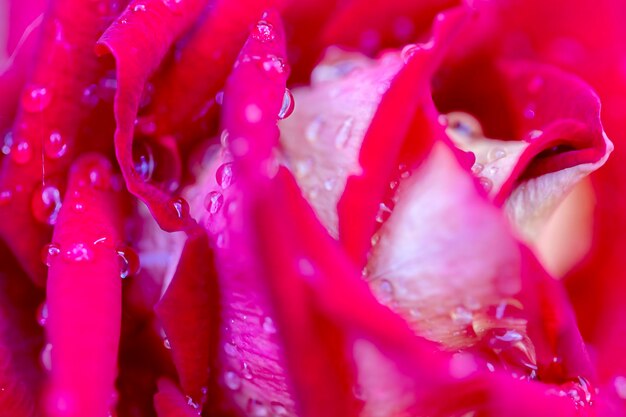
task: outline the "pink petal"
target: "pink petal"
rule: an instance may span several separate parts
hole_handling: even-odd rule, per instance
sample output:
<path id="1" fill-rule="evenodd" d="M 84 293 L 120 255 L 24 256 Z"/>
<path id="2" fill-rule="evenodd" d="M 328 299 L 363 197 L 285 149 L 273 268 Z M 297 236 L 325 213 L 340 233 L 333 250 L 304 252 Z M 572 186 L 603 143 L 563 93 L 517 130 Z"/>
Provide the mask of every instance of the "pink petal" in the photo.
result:
<path id="1" fill-rule="evenodd" d="M 121 320 L 121 261 L 118 252 L 122 237 L 122 226 L 118 195 L 110 188 L 111 167 L 107 160 L 97 155 L 91 155 L 79 160 L 73 167 L 64 204 L 53 237 L 53 242 L 47 248 L 47 262 L 50 266 L 47 284 L 47 298 L 49 317 L 47 326 L 49 342 L 51 346 L 51 371 L 46 408 L 51 416 L 107 416 L 114 405 L 114 384 L 117 372 L 117 359 Z"/>

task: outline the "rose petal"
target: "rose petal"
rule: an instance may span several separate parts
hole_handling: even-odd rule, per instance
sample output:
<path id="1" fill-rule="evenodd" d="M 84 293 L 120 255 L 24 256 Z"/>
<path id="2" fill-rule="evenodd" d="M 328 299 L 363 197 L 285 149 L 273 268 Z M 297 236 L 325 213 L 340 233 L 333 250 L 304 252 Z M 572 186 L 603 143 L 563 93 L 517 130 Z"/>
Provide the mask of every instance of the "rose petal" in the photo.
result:
<path id="1" fill-rule="evenodd" d="M 155 407 L 158 417 L 195 417 L 199 415 L 199 413 L 194 406 L 189 404 L 187 400 L 176 386 L 170 381 L 166 379 L 161 379 L 158 383 L 158 391 L 154 398 Z"/>
<path id="2" fill-rule="evenodd" d="M 164 2 L 159 0 L 141 2 L 143 7 L 135 11 L 135 3 L 131 4 L 98 41 L 97 50 L 99 54 L 111 53 L 116 58 L 117 74 L 117 90 L 115 98 L 115 116 L 116 122 L 115 145 L 117 158 L 129 191 L 145 202 L 161 227 L 167 231 L 182 230 L 193 226 L 193 222 L 186 212 L 186 203 L 171 199 L 167 192 L 148 182 L 144 181 L 134 167 L 133 158 L 133 139 L 134 125 L 142 92 L 147 79 L 161 62 L 172 43 L 192 25 L 203 9 L 205 2 L 198 0 Z"/>
<path id="3" fill-rule="evenodd" d="M 47 261 L 50 265 L 47 284 L 47 298 L 49 317 L 47 326 L 49 343 L 51 347 L 51 370 L 46 408 L 49 414 L 55 416 L 107 416 L 114 404 L 114 387 L 121 322 L 121 263 L 118 246 L 121 242 L 122 234 L 121 214 L 118 199 L 110 184 L 111 166 L 103 157 L 91 155 L 79 160 L 74 167 L 69 180 L 68 191 L 53 237 L 53 242 L 47 248 Z M 94 183 L 94 178 L 98 178 L 102 181 Z"/>
<path id="4" fill-rule="evenodd" d="M 214 348 L 217 344 L 217 323 L 219 314 L 213 257 L 208 245 L 208 241 L 204 231 L 198 231 L 198 234 L 190 236 L 185 244 L 176 272 L 166 292 L 155 308 L 158 318 L 163 324 L 177 369 L 183 391 L 200 405 L 207 393 L 209 368 L 216 353 Z"/>

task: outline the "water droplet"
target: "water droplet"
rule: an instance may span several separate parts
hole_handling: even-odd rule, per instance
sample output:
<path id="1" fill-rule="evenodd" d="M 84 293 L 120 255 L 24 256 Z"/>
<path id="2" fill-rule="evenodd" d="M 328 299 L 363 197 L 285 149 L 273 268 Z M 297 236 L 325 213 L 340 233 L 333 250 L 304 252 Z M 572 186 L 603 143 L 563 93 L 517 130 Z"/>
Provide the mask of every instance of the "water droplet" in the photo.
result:
<path id="1" fill-rule="evenodd" d="M 614 380 L 614 386 L 617 393 L 617 394 L 621 399 L 626 400 L 626 377 L 622 376 L 616 376 Z"/>
<path id="2" fill-rule="evenodd" d="M 288 415 L 288 412 L 286 408 L 282 403 L 273 401 L 270 405 L 273 415 L 277 417 L 286 416 Z"/>
<path id="3" fill-rule="evenodd" d="M 204 200 L 204 205 L 209 214 L 213 215 L 217 213 L 221 208 L 223 206 L 224 200 L 223 196 L 220 192 L 216 191 L 210 191 L 206 196 Z"/>
<path id="4" fill-rule="evenodd" d="M 241 386 L 241 379 L 238 374 L 232 371 L 227 371 L 224 375 L 224 381 L 227 387 L 232 390 L 238 390 Z"/>
<path id="5" fill-rule="evenodd" d="M 7 132 L 3 139 L 2 152 L 5 155 L 9 155 L 11 152 L 12 147 L 13 143 L 13 135 L 11 131 L 10 131 L 8 132 Z"/>
<path id="6" fill-rule="evenodd" d="M 134 169 L 138 176 L 145 182 L 149 181 L 154 173 L 155 167 L 155 161 L 152 149 L 145 141 L 135 140 L 133 143 L 133 159 Z"/>
<path id="7" fill-rule="evenodd" d="M 265 58 L 256 62 L 260 63 L 261 67 L 264 71 L 268 72 L 272 71 L 278 75 L 285 73 L 289 68 L 282 58 L 272 54 L 268 54 Z"/>
<path id="8" fill-rule="evenodd" d="M 263 329 L 266 333 L 270 334 L 274 334 L 277 332 L 273 319 L 270 317 L 265 317 L 262 324 Z"/>
<path id="9" fill-rule="evenodd" d="M 135 12 L 145 12 L 146 10 L 146 5 L 140 3 L 135 5 L 132 10 Z"/>
<path id="10" fill-rule="evenodd" d="M 21 101 L 22 107 L 28 112 L 39 112 L 45 109 L 50 103 L 52 99 L 52 95 L 45 87 L 39 86 L 28 86 L 25 90 L 22 96 Z"/>
<path id="11" fill-rule="evenodd" d="M 298 261 L 298 269 L 301 275 L 305 276 L 306 277 L 311 277 L 315 275 L 315 269 L 313 265 L 309 259 L 305 258 L 300 258 Z"/>
<path id="12" fill-rule="evenodd" d="M 328 191 L 332 191 L 334 188 L 337 182 L 337 179 L 335 178 L 332 178 L 325 180 L 323 184 L 325 189 Z"/>
<path id="13" fill-rule="evenodd" d="M 98 87 L 96 84 L 92 84 L 84 89 L 82 95 L 82 102 L 90 107 L 95 107 L 98 103 L 100 99 L 98 95 Z"/>
<path id="14" fill-rule="evenodd" d="M 218 185 L 224 189 L 228 188 L 231 184 L 233 180 L 233 163 L 228 162 L 223 164 L 217 169 L 216 174 L 216 180 Z"/>
<path id="15" fill-rule="evenodd" d="M 335 145 L 337 149 L 343 149 L 347 146 L 351 136 L 352 128 L 354 121 L 353 117 L 346 118 L 340 127 L 335 140 Z"/>
<path id="16" fill-rule="evenodd" d="M 70 261 L 79 262 L 83 262 L 90 261 L 93 257 L 93 253 L 91 249 L 84 243 L 72 243 L 68 249 L 63 252 L 63 258 Z"/>
<path id="17" fill-rule="evenodd" d="M 251 380 L 253 376 L 249 366 L 246 362 L 243 362 L 242 367 L 241 373 L 244 379 Z"/>
<path id="18" fill-rule="evenodd" d="M 492 181 L 488 178 L 484 177 L 480 177 L 478 180 L 480 185 L 481 185 L 486 192 L 490 192 L 493 186 L 493 185 Z"/>
<path id="19" fill-rule="evenodd" d="M 267 406 L 261 401 L 256 399 L 249 399 L 247 409 L 250 416 L 257 417 L 265 417 L 269 415 L 269 410 Z"/>
<path id="20" fill-rule="evenodd" d="M 166 349 L 170 350 L 172 349 L 171 344 L 168 338 L 167 337 L 163 339 L 163 344 Z"/>
<path id="21" fill-rule="evenodd" d="M 506 157 L 506 152 L 504 149 L 495 147 L 497 148 L 491 148 L 488 154 L 488 157 L 491 162 L 501 159 L 505 157 Z"/>
<path id="22" fill-rule="evenodd" d="M 0 206 L 4 206 L 9 204 L 12 198 L 12 193 L 10 190 L 4 189 L 5 190 L 0 190 Z"/>
<path id="23" fill-rule="evenodd" d="M 141 267 L 139 256 L 137 254 L 133 249 L 127 246 L 121 246 L 116 249 L 119 258 L 120 268 L 120 277 L 123 279 L 129 276 L 134 276 L 140 271 Z"/>
<path id="24" fill-rule="evenodd" d="M 273 27 L 271 24 L 261 19 L 256 25 L 251 34 L 252 38 L 261 42 L 269 42 L 275 40 L 275 35 Z"/>
<path id="25" fill-rule="evenodd" d="M 229 145 L 229 134 L 228 130 L 225 129 L 221 132 L 220 137 L 220 142 L 223 148 L 227 149 Z"/>
<path id="26" fill-rule="evenodd" d="M 284 119 L 290 116 L 293 112 L 295 108 L 295 101 L 293 95 L 289 89 L 285 89 L 285 92 L 283 98 L 282 104 L 278 114 L 278 119 Z"/>
<path id="27" fill-rule="evenodd" d="M 305 132 L 305 136 L 309 142 L 313 142 L 318 140 L 323 124 L 323 118 L 320 116 L 316 116 L 312 121 L 306 128 Z"/>
<path id="28" fill-rule="evenodd" d="M 60 133 L 55 131 L 45 138 L 43 144 L 45 153 L 48 158 L 55 159 L 61 158 L 67 151 L 68 144 Z"/>
<path id="29" fill-rule="evenodd" d="M 222 91 L 220 91 L 216 93 L 215 97 L 215 101 L 218 105 L 222 105 L 223 103 L 224 96 L 224 92 Z"/>
<path id="30" fill-rule="evenodd" d="M 376 234 L 372 235 L 370 242 L 372 246 L 376 246 L 380 240 L 380 235 L 378 233 L 374 233 Z"/>
<path id="31" fill-rule="evenodd" d="M 244 113 L 245 111 L 245 116 L 246 120 L 250 123 L 257 123 L 262 120 L 263 114 L 263 113 L 260 107 L 255 104 L 248 104 L 245 108 Z"/>
<path id="32" fill-rule="evenodd" d="M 181 6 L 182 8 L 181 4 L 184 0 L 163 0 L 163 3 L 171 10 L 176 13 L 181 13 L 182 11 Z"/>
<path id="33" fill-rule="evenodd" d="M 25 140 L 21 140 L 14 143 L 10 152 L 12 160 L 19 164 L 26 164 L 31 160 L 33 151 L 29 143 Z"/>
<path id="34" fill-rule="evenodd" d="M 375 292 L 379 301 L 386 304 L 392 301 L 394 296 L 394 290 L 393 286 L 391 282 L 385 279 L 379 279 L 375 284 Z"/>
<path id="35" fill-rule="evenodd" d="M 308 158 L 304 160 L 297 160 L 295 163 L 295 173 L 297 177 L 302 177 L 307 175 L 311 172 L 313 165 L 313 159 L 309 158 Z"/>
<path id="36" fill-rule="evenodd" d="M 232 343 L 226 342 L 223 347 L 224 351 L 227 355 L 232 357 L 236 357 L 238 354 L 237 348 Z"/>
<path id="37" fill-rule="evenodd" d="M 200 415 L 201 411 L 200 404 L 194 401 L 192 397 L 190 396 L 186 396 L 187 405 L 194 409 L 198 411 L 198 415 Z"/>
<path id="38" fill-rule="evenodd" d="M 52 363 L 51 354 L 53 346 L 49 343 L 48 342 L 42 350 L 40 358 L 41 359 L 41 363 L 43 366 L 47 371 L 51 371 L 52 367 Z"/>
<path id="39" fill-rule="evenodd" d="M 405 64 L 407 64 L 420 48 L 417 45 L 413 44 L 407 44 L 402 50 L 400 55 Z"/>
<path id="40" fill-rule="evenodd" d="M 50 267 L 53 259 L 59 256 L 61 252 L 61 246 L 57 243 L 53 242 L 44 246 L 42 250 L 42 261 L 46 266 Z"/>
<path id="41" fill-rule="evenodd" d="M 188 202 L 184 199 L 180 197 L 176 198 L 175 198 L 171 201 L 171 205 L 174 210 L 176 215 L 178 219 L 183 219 L 189 216 L 189 206 Z"/>
<path id="42" fill-rule="evenodd" d="M 454 323 L 461 325 L 467 325 L 471 323 L 473 318 L 473 313 L 469 310 L 462 306 L 458 306 L 450 312 L 450 316 Z"/>
<path id="43" fill-rule="evenodd" d="M 37 312 L 37 316 L 36 314 L 38 324 L 43 327 L 46 323 L 48 319 L 48 307 L 46 302 L 44 302 L 38 307 Z"/>
<path id="44" fill-rule="evenodd" d="M 543 131 L 539 130 L 533 130 L 529 132 L 527 136 L 528 140 L 528 141 L 532 141 L 536 139 L 542 135 L 543 133 Z"/>
<path id="45" fill-rule="evenodd" d="M 483 171 L 484 167 L 484 165 L 479 163 L 475 163 L 472 167 L 471 170 L 474 175 L 478 175 L 479 174 Z"/>
<path id="46" fill-rule="evenodd" d="M 31 208 L 34 216 L 39 222 L 50 225 L 56 224 L 57 218 L 62 205 L 61 198 L 61 192 L 55 185 L 47 185 L 43 187 L 37 187 L 34 192 L 31 201 Z"/>
<path id="47" fill-rule="evenodd" d="M 384 203 L 380 203 L 379 206 L 379 210 L 376 216 L 376 220 L 378 223 L 382 223 L 386 221 L 390 216 L 392 212 L 392 210 Z"/>
<path id="48" fill-rule="evenodd" d="M 533 119 L 535 116 L 535 110 L 534 105 L 530 104 L 532 105 L 527 106 L 523 113 L 524 117 L 528 119 Z"/>

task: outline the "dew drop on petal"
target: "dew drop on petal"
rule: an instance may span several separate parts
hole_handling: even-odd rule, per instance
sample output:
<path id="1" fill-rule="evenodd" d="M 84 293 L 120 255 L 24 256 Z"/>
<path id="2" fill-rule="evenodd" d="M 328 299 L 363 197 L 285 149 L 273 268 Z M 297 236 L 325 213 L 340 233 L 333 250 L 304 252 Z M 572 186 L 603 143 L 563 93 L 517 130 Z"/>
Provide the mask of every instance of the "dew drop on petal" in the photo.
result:
<path id="1" fill-rule="evenodd" d="M 261 401 L 256 399 L 250 399 L 248 402 L 247 410 L 250 416 L 255 417 L 265 417 L 269 415 L 269 410 L 267 406 Z"/>
<path id="2" fill-rule="evenodd" d="M 55 159 L 60 158 L 66 154 L 68 145 L 64 138 L 60 133 L 55 131 L 45 138 L 44 139 L 44 150 L 45 154 L 48 158 Z"/>
<path id="3" fill-rule="evenodd" d="M 5 190 L 0 190 L 0 206 L 4 206 L 9 204 L 12 199 L 13 194 L 10 190 L 4 189 Z"/>
<path id="4" fill-rule="evenodd" d="M 146 10 L 146 5 L 140 3 L 133 6 L 135 7 L 132 8 L 133 12 L 145 12 Z"/>
<path id="5" fill-rule="evenodd" d="M 238 354 L 237 349 L 232 343 L 226 342 L 223 347 L 224 351 L 228 356 L 232 357 L 236 357 Z"/>
<path id="6" fill-rule="evenodd" d="M 184 0 L 163 0 L 163 2 L 169 9 L 178 14 L 182 12 L 181 8 L 181 4 Z"/>
<path id="7" fill-rule="evenodd" d="M 503 158 L 506 157 L 506 152 L 505 150 L 501 148 L 496 147 L 489 150 L 488 157 L 491 162 L 492 160 L 492 162 Z"/>
<path id="8" fill-rule="evenodd" d="M 52 344 L 48 343 L 44 346 L 44 347 L 41 352 L 41 356 L 40 357 L 42 366 L 48 371 L 51 371 L 52 367 L 51 353 L 53 348 Z"/>
<path id="9" fill-rule="evenodd" d="M 40 326 L 45 326 L 48 319 L 48 307 L 46 302 L 44 302 L 38 307 L 37 312 L 37 321 Z"/>
<path id="10" fill-rule="evenodd" d="M 224 375 L 224 382 L 228 388 L 234 391 L 239 389 L 241 386 L 241 379 L 238 374 L 233 371 L 227 371 Z"/>
<path id="11" fill-rule="evenodd" d="M 253 376 L 250 369 L 249 365 L 245 362 L 242 364 L 242 368 L 241 373 L 244 379 L 251 380 Z"/>
<path id="12" fill-rule="evenodd" d="M 233 164 L 229 162 L 223 164 L 217 169 L 216 174 L 216 180 L 218 185 L 223 189 L 228 188 L 231 184 L 233 180 Z"/>
<path id="13" fill-rule="evenodd" d="M 95 107 L 99 102 L 100 98 L 98 94 L 98 85 L 92 84 L 84 89 L 82 95 L 81 101 L 85 104 L 90 107 Z"/>
<path id="14" fill-rule="evenodd" d="M 484 177 L 480 177 L 478 181 L 479 181 L 479 183 L 483 188 L 486 192 L 490 192 L 493 186 L 493 185 L 492 181 L 488 178 Z"/>
<path id="15" fill-rule="evenodd" d="M 220 210 L 223 205 L 224 201 L 224 197 L 220 192 L 216 191 L 210 191 L 206 196 L 204 200 L 204 204 L 205 208 L 209 214 L 214 215 Z"/>
<path id="16" fill-rule="evenodd" d="M 354 123 L 354 119 L 350 117 L 345 120 L 344 121 L 339 129 L 339 130 L 335 139 L 335 145 L 337 149 L 343 149 L 347 146 L 351 136 L 353 123 Z"/>
<path id="17" fill-rule="evenodd" d="M 622 376 L 616 376 L 614 380 L 614 386 L 617 394 L 621 399 L 626 400 L 626 377 Z"/>
<path id="18" fill-rule="evenodd" d="M 457 324 L 463 325 L 467 325 L 471 323 L 473 318 L 473 312 L 462 306 L 458 306 L 450 312 L 450 316 L 453 322 Z"/>
<path id="19" fill-rule="evenodd" d="M 166 349 L 170 350 L 172 349 L 171 344 L 168 338 L 167 337 L 163 339 L 163 344 Z"/>
<path id="20" fill-rule="evenodd" d="M 83 262 L 90 261 L 93 257 L 93 253 L 91 249 L 84 243 L 73 243 L 62 253 L 65 260 L 76 262 Z"/>
<path id="21" fill-rule="evenodd" d="M 57 243 L 53 242 L 44 246 L 42 250 L 42 261 L 46 266 L 50 267 L 53 259 L 57 257 L 61 254 L 61 246 Z"/>
<path id="22" fill-rule="evenodd" d="M 4 155 L 10 155 L 13 144 L 13 133 L 10 131 L 5 134 L 5 135 L 3 139 L 3 142 L 1 150 Z"/>
<path id="23" fill-rule="evenodd" d="M 394 296 L 394 289 L 392 283 L 386 279 L 379 279 L 375 284 L 375 292 L 379 301 L 386 304 L 392 301 Z"/>
<path id="24" fill-rule="evenodd" d="M 155 169 L 155 159 L 151 147 L 143 141 L 134 140 L 133 145 L 133 159 L 134 169 L 138 176 L 145 182 L 149 181 L 151 179 Z"/>
<path id="25" fill-rule="evenodd" d="M 317 141 L 320 135 L 321 129 L 324 122 L 322 116 L 316 116 L 306 128 L 305 132 L 305 136 L 308 141 L 313 142 Z"/>
<path id="26" fill-rule="evenodd" d="M 31 206 L 32 212 L 36 220 L 44 224 L 52 225 L 56 224 L 57 218 L 62 205 L 60 190 L 55 186 L 51 185 L 47 185 L 43 187 L 37 187 L 33 193 L 31 201 Z"/>
<path id="27" fill-rule="evenodd" d="M 17 141 L 19 142 L 14 142 L 10 152 L 13 161 L 18 164 L 26 164 L 31 160 L 33 152 L 31 146 L 28 142 L 24 140 Z"/>
<path id="28" fill-rule="evenodd" d="M 279 110 L 278 117 L 280 119 L 284 119 L 288 117 L 293 113 L 295 106 L 295 101 L 293 95 L 289 89 L 285 89 L 285 91 L 280 111 Z"/>
<path id="29" fill-rule="evenodd" d="M 476 163 L 472 166 L 471 171 L 474 175 L 477 175 L 481 173 L 484 169 L 484 165 L 479 163 Z"/>
<path id="30" fill-rule="evenodd" d="M 184 199 L 180 197 L 171 200 L 171 205 L 178 219 L 183 219 L 189 216 L 189 210 L 190 210 L 188 202 Z"/>
<path id="31" fill-rule="evenodd" d="M 273 401 L 275 402 L 271 402 L 271 410 L 274 416 L 279 417 L 288 415 L 288 412 L 286 408 L 282 403 Z"/>
<path id="32" fill-rule="evenodd" d="M 275 34 L 273 26 L 269 23 L 263 20 L 260 20 L 253 29 L 251 34 L 252 38 L 258 41 L 263 42 L 269 42 L 275 40 Z"/>
<path id="33" fill-rule="evenodd" d="M 21 103 L 23 108 L 28 112 L 39 112 L 45 109 L 50 103 L 52 99 L 52 95 L 47 88 L 40 86 L 27 86 L 21 98 Z"/>
<path id="34" fill-rule="evenodd" d="M 269 334 L 275 334 L 277 331 L 274 322 L 272 318 L 268 316 L 263 319 L 263 321 L 262 326 L 264 331 Z"/>
<path id="35" fill-rule="evenodd" d="M 376 220 L 378 223 L 382 223 L 387 220 L 390 216 L 392 212 L 392 210 L 384 203 L 380 203 L 379 206 L 379 210 L 376 216 Z"/>
<path id="36" fill-rule="evenodd" d="M 133 249 L 127 246 L 121 246 L 116 249 L 119 258 L 120 270 L 120 277 L 123 279 L 129 276 L 134 276 L 140 271 L 141 267 L 139 256 L 137 254 Z"/>
<path id="37" fill-rule="evenodd" d="M 222 105 L 223 103 L 224 96 L 224 92 L 222 91 L 220 91 L 216 93 L 215 97 L 215 101 L 218 105 Z"/>

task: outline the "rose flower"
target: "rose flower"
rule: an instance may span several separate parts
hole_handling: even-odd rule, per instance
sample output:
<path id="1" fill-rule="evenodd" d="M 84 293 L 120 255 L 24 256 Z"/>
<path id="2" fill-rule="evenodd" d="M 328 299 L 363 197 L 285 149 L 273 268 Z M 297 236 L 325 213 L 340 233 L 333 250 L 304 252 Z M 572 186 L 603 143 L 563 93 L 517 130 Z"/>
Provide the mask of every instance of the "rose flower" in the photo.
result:
<path id="1" fill-rule="evenodd" d="M 64 0 L 1 1 L 2 68 L 0 201 L 2 250 L 0 415 L 9 417 L 262 416 L 322 417 L 619 416 L 626 415 L 626 311 L 622 251 L 626 245 L 621 146 L 626 140 L 622 111 L 626 103 L 624 4 L 609 0 L 571 4 L 561 1 L 392 1 Z"/>

